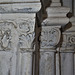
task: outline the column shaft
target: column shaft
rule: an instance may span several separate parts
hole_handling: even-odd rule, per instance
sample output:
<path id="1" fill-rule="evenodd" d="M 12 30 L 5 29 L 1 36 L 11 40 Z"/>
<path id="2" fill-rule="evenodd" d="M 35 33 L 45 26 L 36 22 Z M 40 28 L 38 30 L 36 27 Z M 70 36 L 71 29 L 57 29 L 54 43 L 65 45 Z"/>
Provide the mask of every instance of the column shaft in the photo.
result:
<path id="1" fill-rule="evenodd" d="M 74 64 L 73 66 L 74 62 L 74 58 L 73 53 L 61 53 L 61 75 L 74 75 L 74 71 L 73 73 L 74 69 Z"/>

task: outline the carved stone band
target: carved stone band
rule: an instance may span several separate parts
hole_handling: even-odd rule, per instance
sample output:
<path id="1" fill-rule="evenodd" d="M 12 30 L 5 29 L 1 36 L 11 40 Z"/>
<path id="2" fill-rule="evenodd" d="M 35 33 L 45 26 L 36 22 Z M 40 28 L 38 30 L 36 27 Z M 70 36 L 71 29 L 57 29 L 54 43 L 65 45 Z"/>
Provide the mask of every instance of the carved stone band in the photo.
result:
<path id="1" fill-rule="evenodd" d="M 61 51 L 66 51 L 70 52 L 74 51 L 75 47 L 75 33 L 74 32 L 70 33 L 72 32 L 64 32 L 63 35 L 63 41 L 61 47 Z"/>

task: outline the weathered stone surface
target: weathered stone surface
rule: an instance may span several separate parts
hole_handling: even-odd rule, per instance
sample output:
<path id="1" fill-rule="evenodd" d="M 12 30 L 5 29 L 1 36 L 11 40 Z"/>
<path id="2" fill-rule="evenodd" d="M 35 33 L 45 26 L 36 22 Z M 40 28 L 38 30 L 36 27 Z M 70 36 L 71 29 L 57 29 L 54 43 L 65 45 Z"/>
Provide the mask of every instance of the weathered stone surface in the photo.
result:
<path id="1" fill-rule="evenodd" d="M 54 75 L 55 71 L 54 64 L 54 52 L 40 52 L 40 66 L 39 71 L 40 69 L 39 75 Z"/>
<path id="2" fill-rule="evenodd" d="M 38 0 L 1 0 L 0 3 L 8 3 L 19 2 L 41 2 Z"/>
<path id="3" fill-rule="evenodd" d="M 54 58 L 55 59 L 54 55 L 56 50 L 56 45 L 58 48 L 59 45 L 58 44 L 60 41 L 61 34 L 60 29 L 62 25 L 62 27 L 65 26 L 69 21 L 70 20 L 66 17 L 67 13 L 71 10 L 70 9 L 66 7 L 62 7 L 60 1 L 61 0 L 52 0 L 52 4 L 51 2 L 50 7 L 48 7 L 46 11 L 47 11 L 48 18 L 46 19 L 42 22 L 41 32 L 40 49 L 41 47 L 40 52 L 40 75 L 55 75 L 55 71 L 55 67 L 54 63 L 52 62 L 55 62 Z M 51 66 L 52 67 L 53 65 L 53 67 L 50 72 L 49 70 L 51 70 L 47 68 Z M 53 60 L 51 61 L 50 62 L 51 58 L 50 60 L 50 55 L 51 55 Z M 56 73 L 59 75 L 60 75 L 60 71 L 59 73 L 60 70 L 57 72 Z M 60 64 L 58 64 L 56 67 L 58 66 L 59 67 L 60 67 Z M 59 57 L 59 56 L 57 58 L 59 63 Z M 50 64 L 52 63 L 53 63 L 54 64 Z M 59 69 L 61 68 L 58 68 Z M 56 70 L 57 71 L 57 69 Z"/>
<path id="4" fill-rule="evenodd" d="M 55 6 L 53 7 L 57 6 L 61 6 L 60 0 L 52 0 L 51 6 Z"/>
<path id="5" fill-rule="evenodd" d="M 46 9 L 47 13 L 48 13 L 48 17 L 66 17 L 67 13 L 68 11 L 69 13 L 70 8 L 66 7 L 50 7 Z"/>
<path id="6" fill-rule="evenodd" d="M 55 67 L 56 71 L 56 75 L 60 75 L 61 71 L 60 66 L 60 57 L 59 48 L 56 50 L 58 51 L 55 55 L 56 59 L 55 63 L 56 65 L 56 69 Z"/>
<path id="7" fill-rule="evenodd" d="M 17 68 L 17 75 L 32 75 L 33 71 L 32 73 L 33 69 L 33 63 L 32 65 L 33 57 L 33 52 L 23 52 L 23 51 L 19 53 L 19 59 L 17 65 L 18 63 Z"/>
<path id="8" fill-rule="evenodd" d="M 68 52 L 74 52 L 75 44 L 75 33 L 73 31 L 72 33 L 70 32 L 66 33 L 63 33 L 63 41 L 61 47 L 61 51 Z"/>
<path id="9" fill-rule="evenodd" d="M 15 39 L 16 37 L 17 38 L 17 34 L 16 29 L 14 23 L 9 21 L 10 20 L 6 20 L 0 19 L 0 50 L 10 50 L 14 49 L 14 44 L 13 46 L 14 42 L 16 47 L 17 42 L 18 43 L 16 39 L 16 43 L 15 44 Z M 13 37 L 15 36 L 15 38 Z M 16 36 L 15 35 L 16 34 Z"/>
<path id="10" fill-rule="evenodd" d="M 42 22 L 46 25 L 46 24 L 49 25 L 59 25 L 60 27 L 60 24 L 63 26 L 69 22 L 69 19 L 66 17 L 57 17 L 53 16 L 55 17 L 48 18 Z"/>
<path id="11" fill-rule="evenodd" d="M 27 13 L 31 12 L 29 13 L 34 12 L 38 12 L 40 10 L 41 6 L 41 4 L 39 3 L 14 3 L 12 4 L 1 4 L 0 7 L 0 12 L 9 12 L 7 13 L 11 12 L 9 13 L 14 12 L 12 13 L 17 12 L 24 12 L 26 13 L 29 12 Z M 36 7 L 35 8 L 35 6 L 36 6 Z"/>
<path id="12" fill-rule="evenodd" d="M 0 75 L 15 75 L 16 71 L 16 55 L 13 54 L 15 53 L 10 52 L 0 51 Z"/>
<path id="13" fill-rule="evenodd" d="M 55 2 L 53 2 L 51 3 L 51 6 L 46 9 L 47 12 L 48 18 L 44 20 L 43 22 L 46 25 L 52 26 L 53 25 L 53 26 L 56 26 L 59 25 L 60 26 L 61 25 L 61 26 L 65 26 L 69 22 L 69 18 L 67 18 L 67 14 L 70 11 L 70 9 L 66 7 L 58 6 L 61 3 L 58 1 L 58 5 L 56 4 L 55 3 L 57 3 L 56 1 L 54 0 Z M 55 5 L 57 5 L 56 7 Z M 54 4 L 53 4 L 54 3 Z M 55 4 L 55 5 L 54 4 Z"/>
<path id="14" fill-rule="evenodd" d="M 20 75 L 32 75 L 32 73 L 33 69 L 31 68 L 33 68 L 32 65 L 32 60 L 33 62 L 32 56 L 33 58 L 32 52 L 26 53 L 28 52 L 20 54 L 22 55 L 21 64 L 22 64 L 21 67 L 21 72 L 22 74 Z"/>
<path id="15" fill-rule="evenodd" d="M 55 7 L 56 6 L 61 6 L 61 3 L 55 2 L 54 2 L 50 5 Z"/>
<path id="16" fill-rule="evenodd" d="M 73 59 L 74 61 L 73 57 L 73 53 L 61 53 L 61 75 L 74 75 L 74 74 L 73 70 L 74 72 L 74 67 L 73 62 L 74 64 Z"/>

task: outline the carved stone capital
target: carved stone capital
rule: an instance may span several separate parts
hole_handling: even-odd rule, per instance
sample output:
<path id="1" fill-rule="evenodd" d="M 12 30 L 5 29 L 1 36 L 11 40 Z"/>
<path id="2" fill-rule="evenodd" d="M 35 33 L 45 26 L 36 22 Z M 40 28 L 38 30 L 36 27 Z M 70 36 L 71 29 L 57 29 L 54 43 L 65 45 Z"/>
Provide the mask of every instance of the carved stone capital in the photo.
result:
<path id="1" fill-rule="evenodd" d="M 40 44 L 41 48 L 50 48 L 54 47 L 59 43 L 61 34 L 60 29 L 60 27 L 56 26 L 57 27 L 53 26 L 42 26 L 41 37 L 41 41 L 40 39 L 41 43 Z"/>
<path id="2" fill-rule="evenodd" d="M 35 36 L 35 31 L 34 33 L 35 25 L 35 18 L 34 17 L 31 17 L 27 18 L 23 19 L 25 18 L 21 19 L 19 19 L 19 23 L 17 20 L 18 27 L 19 39 L 19 45 L 21 49 L 29 48 L 33 48 Z"/>
<path id="3" fill-rule="evenodd" d="M 22 14 L 16 13 L 18 14 L 14 13 L 16 14 L 1 14 L 2 18 L 0 18 L 0 41 L 1 49 L 0 50 L 6 49 L 5 50 L 9 48 L 9 47 L 12 48 L 9 46 L 15 45 L 13 44 L 17 43 L 17 47 L 19 43 L 19 48 L 24 50 L 24 49 L 28 50 L 26 49 L 33 49 L 34 47 L 35 33 L 34 29 L 35 31 L 35 13 L 27 14 L 28 13 L 24 14 Z M 13 37 L 15 39 L 12 39 L 12 35 Z M 12 42 L 12 45 L 11 44 Z"/>

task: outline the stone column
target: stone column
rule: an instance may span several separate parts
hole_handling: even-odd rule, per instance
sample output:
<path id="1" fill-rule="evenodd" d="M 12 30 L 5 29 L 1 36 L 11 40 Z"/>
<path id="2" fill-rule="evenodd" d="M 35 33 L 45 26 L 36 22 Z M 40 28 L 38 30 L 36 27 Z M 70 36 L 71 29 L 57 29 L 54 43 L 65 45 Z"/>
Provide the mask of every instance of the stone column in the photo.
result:
<path id="1" fill-rule="evenodd" d="M 55 57 L 56 47 L 55 47 L 58 43 L 60 39 L 60 33 L 61 35 L 60 30 L 60 26 L 42 26 L 41 37 L 40 41 L 41 39 L 40 46 L 40 64 L 39 71 L 40 69 L 39 74 L 40 75 L 55 75 Z"/>
<path id="2" fill-rule="evenodd" d="M 68 30 L 63 33 L 63 41 L 61 49 L 61 75 L 74 75 L 74 56 L 75 42 L 75 31 L 71 31 L 71 29 Z"/>
<path id="3" fill-rule="evenodd" d="M 33 58 L 34 60 L 33 54 L 34 50 L 34 46 L 35 32 L 34 33 L 35 25 L 35 13 L 31 13 L 29 14 L 25 13 L 24 12 L 25 16 L 22 16 L 25 18 L 20 18 L 20 20 L 18 20 L 17 24 L 18 22 L 18 32 L 19 40 L 17 54 L 17 71 L 16 75 L 33 75 Z"/>
<path id="4" fill-rule="evenodd" d="M 60 0 L 52 0 L 51 6 L 61 6 Z"/>
<path id="5" fill-rule="evenodd" d="M 75 62 L 74 62 L 74 49 L 75 49 L 75 17 L 74 16 L 72 18 L 70 18 L 70 21 L 72 24 L 68 24 L 67 29 L 62 35 L 63 35 L 63 42 L 62 42 L 62 47 L 61 47 L 61 75 L 74 75 L 74 64 Z M 68 6 L 71 6 L 72 2 L 70 2 L 68 3 Z M 75 10 L 75 9 L 72 9 Z M 70 0 L 71 1 L 71 0 Z M 75 0 L 74 1 L 75 1 Z M 75 2 L 74 2 L 75 3 Z M 70 5 L 69 5 L 70 4 Z M 74 5 L 74 4 L 73 4 Z M 74 6 L 73 7 L 74 7 Z M 74 13 L 74 12 L 73 12 Z"/>
<path id="6" fill-rule="evenodd" d="M 34 32 L 35 28 L 35 20 L 36 14 L 40 9 L 41 7 L 40 0 L 0 0 L 0 75 L 33 75 L 33 57 L 34 47 L 35 31 Z"/>
<path id="7" fill-rule="evenodd" d="M 75 34 L 75 0 L 74 0 L 73 5 L 73 15 L 70 19 L 70 21 L 72 24 L 71 28 L 68 30 L 71 31 L 73 36 L 75 36 L 74 32 Z M 75 75 L 75 52 L 74 54 L 74 75 Z M 75 48 L 73 49 L 74 51 L 75 49 Z M 74 42 L 75 44 L 75 41 Z M 75 45 L 74 44 L 74 46 L 75 46 Z"/>
<path id="8" fill-rule="evenodd" d="M 61 35 L 60 28 L 65 26 L 69 21 L 69 20 L 66 16 L 66 15 L 69 11 L 70 9 L 66 7 L 61 7 L 61 4 L 59 0 L 52 0 L 51 6 L 46 9 L 48 17 L 48 18 L 43 21 L 42 24 L 41 30 L 40 45 L 40 69 L 39 67 L 40 71 L 39 75 L 55 75 L 55 72 L 57 74 L 55 71 L 55 58 L 56 60 L 55 55 L 56 50 L 57 52 L 56 45 L 59 43 Z"/>
<path id="9" fill-rule="evenodd" d="M 60 75 L 60 73 L 59 73 L 61 71 L 61 75 L 74 75 L 73 70 L 74 70 L 74 67 L 73 67 L 73 60 L 75 60 L 73 59 L 73 52 L 74 52 L 74 48 L 73 48 L 74 47 L 74 44 L 71 43 L 74 40 L 74 37 L 72 37 L 71 35 L 74 35 L 75 34 L 70 32 L 70 30 L 69 30 L 63 33 L 62 36 L 64 36 L 62 37 L 63 40 L 61 40 L 63 42 L 63 45 L 61 49 L 58 50 L 58 54 L 60 51 L 61 50 L 60 56 L 61 56 L 61 66 L 60 66 L 60 63 L 58 64 L 58 63 L 56 63 L 56 66 L 59 66 L 59 67 L 56 67 L 56 74 L 58 75 L 58 73 L 59 73 L 59 75 Z M 59 16 L 60 19 L 59 19 L 59 22 L 58 21 L 56 21 L 56 24 L 57 22 L 61 25 L 62 25 L 62 29 L 64 29 L 64 26 L 69 22 L 68 18 L 66 17 L 66 14 L 71 10 L 65 7 L 59 7 L 61 5 L 57 4 L 58 7 L 54 7 L 52 9 L 54 8 L 54 10 L 52 11 L 52 10 L 51 11 L 52 11 L 52 13 L 50 14 L 50 16 L 55 16 L 53 17 L 55 19 L 58 18 L 57 16 Z M 55 10 L 56 13 L 58 13 L 58 15 L 56 16 L 54 12 L 54 15 L 52 15 L 53 14 L 53 11 Z M 55 6 L 53 4 L 51 6 Z M 63 13 L 59 15 L 59 13 Z M 60 67 L 61 67 L 61 70 L 60 70 Z M 72 29 L 71 31 L 73 31 Z M 57 57 L 59 59 L 59 57 Z M 72 46 L 70 47 L 70 46 Z M 62 48 L 64 48 L 62 49 Z M 58 62 L 60 61 L 60 60 Z M 60 2 L 59 2 L 60 3 Z M 56 10 L 55 9 L 56 9 Z M 60 20 L 61 20 L 61 21 Z M 74 29 L 74 28 L 73 29 Z M 70 42 L 71 41 L 71 42 Z"/>

